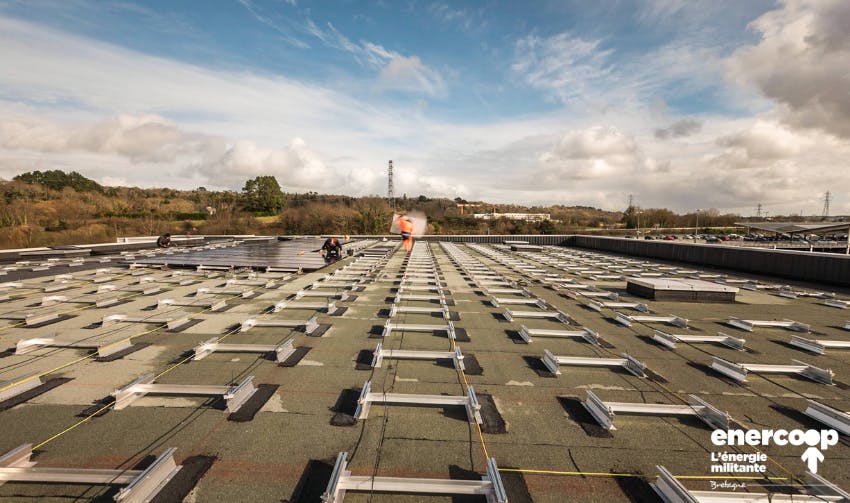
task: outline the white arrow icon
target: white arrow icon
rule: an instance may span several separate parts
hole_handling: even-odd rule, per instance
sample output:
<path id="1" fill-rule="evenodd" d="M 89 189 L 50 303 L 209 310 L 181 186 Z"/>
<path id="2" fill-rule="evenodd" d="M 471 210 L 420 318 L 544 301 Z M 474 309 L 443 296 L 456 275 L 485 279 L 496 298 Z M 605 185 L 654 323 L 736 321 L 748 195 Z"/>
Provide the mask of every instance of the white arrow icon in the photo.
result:
<path id="1" fill-rule="evenodd" d="M 817 472 L 818 463 L 824 461 L 824 456 L 816 447 L 810 447 L 802 454 L 801 459 L 808 464 L 808 469 L 811 473 L 816 474 Z"/>

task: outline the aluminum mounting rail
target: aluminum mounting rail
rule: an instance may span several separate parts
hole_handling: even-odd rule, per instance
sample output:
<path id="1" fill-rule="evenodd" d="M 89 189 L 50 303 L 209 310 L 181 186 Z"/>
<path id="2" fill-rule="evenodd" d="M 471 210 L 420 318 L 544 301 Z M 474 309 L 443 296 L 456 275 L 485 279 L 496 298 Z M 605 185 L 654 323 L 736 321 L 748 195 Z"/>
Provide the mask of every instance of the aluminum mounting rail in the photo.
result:
<path id="1" fill-rule="evenodd" d="M 340 301 L 348 301 L 351 297 L 348 292 L 344 291 L 331 292 L 316 290 L 300 290 L 295 293 L 293 298 L 297 300 L 306 297 L 335 298 Z"/>
<path id="2" fill-rule="evenodd" d="M 616 311 L 614 321 L 615 321 L 625 326 L 631 326 L 633 322 L 650 323 L 664 323 L 683 328 L 688 328 L 688 320 L 684 318 L 675 315 L 663 316 L 627 315 Z"/>
<path id="3" fill-rule="evenodd" d="M 571 318 L 566 314 L 560 311 L 515 311 L 507 308 L 503 314 L 504 318 L 509 321 L 513 321 L 517 318 L 537 318 L 552 319 L 565 324 L 571 324 Z"/>
<path id="4" fill-rule="evenodd" d="M 304 327 L 306 333 L 310 334 L 317 330 L 320 326 L 317 320 L 317 316 L 316 315 L 304 321 L 298 320 L 264 319 L 249 318 L 240 322 L 239 332 L 245 332 L 255 327 L 276 327 L 295 328 Z"/>
<path id="5" fill-rule="evenodd" d="M 157 304 L 156 309 L 161 309 L 173 306 L 184 307 L 204 308 L 212 312 L 217 312 L 223 310 L 228 307 L 225 300 L 209 301 L 186 301 L 168 298 L 162 298 L 157 300 Z"/>
<path id="6" fill-rule="evenodd" d="M 703 335 L 671 334 L 656 329 L 651 339 L 669 348 L 675 348 L 678 342 L 693 343 L 716 343 L 738 350 L 744 350 L 745 339 L 735 338 L 721 332 L 718 332 L 717 336 Z"/>
<path id="7" fill-rule="evenodd" d="M 810 325 L 790 320 L 753 320 L 741 319 L 734 317 L 730 317 L 726 324 L 743 330 L 752 332 L 755 327 L 785 328 L 793 331 L 806 333 L 810 333 Z"/>
<path id="8" fill-rule="evenodd" d="M 585 291 L 583 292 L 578 292 L 578 296 L 579 295 L 590 298 L 606 298 L 610 300 L 615 302 L 619 300 L 619 296 L 616 292 L 596 291 Z M 631 307 L 630 305 L 626 307 Z"/>
<path id="9" fill-rule="evenodd" d="M 40 306 L 44 307 L 62 303 L 88 304 L 93 305 L 97 308 L 109 307 L 117 304 L 121 302 L 121 299 L 116 295 L 106 295 L 96 299 L 70 298 L 66 296 L 59 295 L 43 296 L 40 305 Z"/>
<path id="10" fill-rule="evenodd" d="M 113 407 L 116 410 L 124 409 L 136 400 L 148 394 L 163 395 L 222 396 L 227 404 L 226 411 L 231 413 L 235 412 L 247 402 L 256 391 L 253 382 L 254 376 L 248 376 L 237 384 L 228 386 L 203 385 L 165 384 L 154 383 L 155 374 L 151 372 L 140 377 L 123 387 L 115 391 L 111 394 L 115 399 Z"/>
<path id="11" fill-rule="evenodd" d="M 643 378 L 647 376 L 645 372 L 646 366 L 644 363 L 625 353 L 622 354 L 623 358 L 572 357 L 568 356 L 557 356 L 553 354 L 548 350 L 544 350 L 544 355 L 541 360 L 553 375 L 561 375 L 559 365 L 582 366 L 621 367 L 636 376 Z"/>
<path id="12" fill-rule="evenodd" d="M 493 280 L 483 279 L 481 280 L 476 280 L 475 283 L 480 287 L 512 287 L 516 284 L 503 279 L 495 279 Z"/>
<path id="13" fill-rule="evenodd" d="M 803 411 L 804 414 L 826 425 L 831 427 L 845 435 L 850 436 L 850 413 L 839 410 L 813 400 L 808 400 L 808 405 L 807 409 Z"/>
<path id="14" fill-rule="evenodd" d="M 169 448 L 162 454 L 147 468 L 142 470 L 109 469 L 47 468 L 34 467 L 38 463 L 31 460 L 32 444 L 24 444 L 0 456 L 0 485 L 7 482 L 24 482 L 95 485 L 117 485 L 124 486 L 114 497 L 115 501 L 125 503 L 143 503 L 151 501 L 176 474 L 183 467 L 176 464 L 174 457 L 175 448 Z"/>
<path id="15" fill-rule="evenodd" d="M 850 308 L 850 301 L 844 300 L 834 299 L 830 299 L 823 302 L 823 305 L 842 309 L 846 309 Z"/>
<path id="16" fill-rule="evenodd" d="M 226 281 L 226 287 L 243 286 L 251 286 L 265 288 L 274 288 L 279 283 L 274 279 L 262 280 L 264 279 L 243 279 L 231 278 Z"/>
<path id="17" fill-rule="evenodd" d="M 394 304 L 390 306 L 389 317 L 393 318 L 400 314 L 438 314 L 448 321 L 454 319 L 452 313 L 445 307 L 435 308 L 437 307 L 402 306 L 401 306 Z"/>
<path id="18" fill-rule="evenodd" d="M 401 292 L 397 292 L 395 298 L 393 299 L 393 303 L 400 303 L 406 301 L 420 301 L 431 302 L 435 301 L 444 306 L 446 305 L 446 297 L 441 293 L 437 295 L 429 294 L 402 294 Z"/>
<path id="19" fill-rule="evenodd" d="M 60 319 L 60 313 L 56 312 L 49 312 L 45 313 L 38 313 L 16 314 L 18 313 L 4 314 L 0 315 L 0 318 L 5 319 L 23 321 L 27 327 L 28 326 L 38 325 Z"/>
<path id="20" fill-rule="evenodd" d="M 822 369 L 797 360 L 792 360 L 793 365 L 755 364 L 745 364 L 733 363 L 717 357 L 713 357 L 711 368 L 722 374 L 739 382 L 745 382 L 749 372 L 765 374 L 771 373 L 786 374 L 796 374 L 817 382 L 832 385 L 834 373 L 831 369 Z"/>
<path id="21" fill-rule="evenodd" d="M 161 317 L 147 316 L 149 317 L 133 317 L 122 314 L 114 314 L 102 317 L 102 326 L 104 327 L 120 323 L 142 323 L 164 325 L 170 330 L 175 330 L 191 322 L 189 315 L 185 313 L 181 313 L 177 316 Z"/>
<path id="22" fill-rule="evenodd" d="M 373 354 L 372 367 L 379 368 L 382 366 L 383 359 L 404 359 L 425 360 L 448 359 L 453 360 L 455 369 L 465 370 L 463 362 L 464 357 L 459 346 L 453 351 L 437 351 L 415 350 L 383 349 L 382 344 L 379 342 Z"/>
<path id="23" fill-rule="evenodd" d="M 618 281 L 623 280 L 625 276 L 618 274 L 599 274 L 592 276 L 595 280 Z"/>
<path id="24" fill-rule="evenodd" d="M 796 291 L 789 289 L 785 290 L 780 290 L 776 295 L 785 298 L 795 299 L 799 297 L 809 297 L 825 299 L 831 299 L 835 297 L 835 293 L 816 292 L 800 291 Z"/>
<path id="25" fill-rule="evenodd" d="M 311 284 L 310 289 L 332 288 L 348 290 L 352 290 L 362 285 L 362 282 L 358 281 L 350 282 L 324 281 L 316 281 Z"/>
<path id="26" fill-rule="evenodd" d="M 17 342 L 15 354 L 18 355 L 29 353 L 44 347 L 73 348 L 84 349 L 92 349 L 96 350 L 99 357 L 106 357 L 132 347 L 132 342 L 130 338 L 125 338 L 114 341 L 79 341 L 58 339 L 54 337 L 39 337 L 41 338 L 22 339 Z"/>
<path id="27" fill-rule="evenodd" d="M 542 299 L 538 298 L 525 297 L 515 298 L 509 298 L 491 297 L 490 301 L 489 301 L 492 306 L 498 308 L 502 305 L 523 305 L 534 306 L 543 309 L 548 309 L 549 305 Z"/>
<path id="28" fill-rule="evenodd" d="M 445 331 L 450 339 L 455 339 L 455 329 L 452 321 L 447 321 L 447 325 L 420 324 L 398 323 L 391 322 L 391 320 L 386 320 L 382 334 L 382 337 L 387 337 L 394 331 L 428 332 L 441 331 Z"/>
<path id="29" fill-rule="evenodd" d="M 495 294 L 513 294 L 527 296 L 527 297 L 532 295 L 525 288 L 510 287 L 508 288 L 484 288 L 482 289 L 485 294 L 492 296 Z"/>
<path id="30" fill-rule="evenodd" d="M 214 337 L 200 344 L 194 348 L 194 353 L 193 360 L 200 360 L 215 352 L 222 352 L 275 353 L 275 362 L 282 363 L 291 355 L 296 351 L 293 345 L 294 339 L 291 338 L 277 345 L 249 344 L 232 344 L 219 342 L 220 338 Z"/>
<path id="31" fill-rule="evenodd" d="M 615 430 L 614 421 L 615 414 L 619 413 L 641 415 L 666 416 L 695 416 L 714 429 L 728 430 L 730 421 L 729 414 L 714 407 L 695 395 L 688 395 L 688 405 L 677 405 L 637 403 L 608 402 L 601 400 L 592 390 L 587 390 L 587 398 L 583 405 L 600 425 L 609 430 Z"/>
<path id="32" fill-rule="evenodd" d="M 650 485 L 664 503 L 799 503 L 850 502 L 850 494 L 822 477 L 807 471 L 805 474 L 807 482 L 807 494 L 784 494 L 775 492 L 767 493 L 708 491 L 693 491 L 688 489 L 665 468 L 660 465 L 656 467 L 659 472 L 658 480 Z"/>
<path id="33" fill-rule="evenodd" d="M 850 349 L 850 341 L 830 340 L 818 340 L 808 339 L 797 336 L 792 336 L 790 343 L 792 345 L 807 351 L 818 354 L 824 354 L 827 348 L 840 349 Z"/>
<path id="34" fill-rule="evenodd" d="M 347 452 L 341 452 L 338 456 L 327 488 L 321 497 L 321 503 L 343 503 L 346 491 L 365 492 L 446 495 L 483 495 L 488 503 L 508 503 L 508 499 L 494 458 L 487 458 L 486 475 L 479 480 L 408 478 L 368 476 L 352 476 L 347 467 Z"/>
<path id="35" fill-rule="evenodd" d="M 480 414 L 480 404 L 472 386 L 467 386 L 467 394 L 460 396 L 391 393 L 371 392 L 371 381 L 366 381 L 360 395 L 354 417 L 358 419 L 367 419 L 372 404 L 393 404 L 424 405 L 428 406 L 435 405 L 464 406 L 470 423 L 482 424 L 483 421 Z"/>
<path id="36" fill-rule="evenodd" d="M 438 293 L 438 294 L 442 292 L 442 288 L 438 286 L 424 285 L 417 285 L 403 284 L 398 286 L 397 292 L 412 291 L 422 291 L 434 293 Z"/>
<path id="37" fill-rule="evenodd" d="M 255 291 L 252 289 L 224 288 L 198 288 L 196 292 L 196 298 L 205 295 L 223 295 L 238 296 L 242 298 L 248 298 L 255 295 Z"/>
<path id="38" fill-rule="evenodd" d="M 0 381 L 0 402 L 4 401 L 8 399 L 40 386 L 44 383 L 39 371 L 35 371 L 13 379 Z"/>
<path id="39" fill-rule="evenodd" d="M 522 324 L 519 331 L 520 337 L 527 343 L 531 343 L 534 337 L 572 338 L 582 338 L 595 345 L 600 345 L 600 339 L 598 333 L 588 328 L 584 327 L 580 330 L 563 330 L 541 329 L 531 329 Z"/>
<path id="40" fill-rule="evenodd" d="M 556 285 L 551 285 L 557 290 L 565 290 L 569 291 L 574 290 L 579 290 L 581 291 L 576 293 L 583 294 L 582 290 L 591 290 L 592 286 L 587 284 L 579 283 L 564 283 Z"/>
<path id="41" fill-rule="evenodd" d="M 276 303 L 272 306 L 272 312 L 275 313 L 285 309 L 306 310 L 312 310 L 323 311 L 329 314 L 333 313 L 338 309 L 334 301 L 324 303 L 296 302 L 292 302 L 287 300 L 283 300 Z"/>
<path id="42" fill-rule="evenodd" d="M 586 304 L 587 307 L 596 311 L 600 311 L 604 308 L 614 309 L 625 308 L 633 309 L 640 312 L 649 313 L 649 309 L 647 305 L 643 303 L 629 302 L 616 302 L 612 301 L 608 302 L 602 302 L 591 300 Z"/>

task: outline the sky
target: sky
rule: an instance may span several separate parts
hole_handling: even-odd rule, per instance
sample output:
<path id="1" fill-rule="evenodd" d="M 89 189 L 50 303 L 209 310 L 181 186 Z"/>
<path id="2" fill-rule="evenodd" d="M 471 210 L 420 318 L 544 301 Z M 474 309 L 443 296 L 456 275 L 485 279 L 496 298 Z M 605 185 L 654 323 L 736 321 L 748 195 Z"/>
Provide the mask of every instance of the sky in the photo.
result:
<path id="1" fill-rule="evenodd" d="M 560 0 L 447 2 L 410 0 L 356 1 L 259 0 L 171 1 L 0 0 L 0 178 L 36 169 L 75 170 L 105 185 L 240 190 L 247 178 L 274 174 L 284 190 L 357 195 L 387 194 L 387 161 L 393 159 L 396 195 L 445 197 L 531 205 L 588 205 L 610 210 L 624 210 L 631 196 L 638 207 L 665 207 L 681 212 L 712 208 L 752 216 L 760 203 L 764 214 L 822 214 L 825 192 L 831 192 L 830 214 L 850 214 L 850 4 L 845 0 L 601 0 L 596 2 Z"/>

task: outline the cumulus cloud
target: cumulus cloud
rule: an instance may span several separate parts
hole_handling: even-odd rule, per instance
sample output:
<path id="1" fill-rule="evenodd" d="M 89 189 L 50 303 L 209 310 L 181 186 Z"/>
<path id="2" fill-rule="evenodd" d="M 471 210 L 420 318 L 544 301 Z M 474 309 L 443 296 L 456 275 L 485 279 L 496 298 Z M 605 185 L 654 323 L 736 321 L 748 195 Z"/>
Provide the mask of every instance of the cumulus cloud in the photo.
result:
<path id="1" fill-rule="evenodd" d="M 157 115 L 135 116 L 124 114 L 116 118 L 88 125 L 63 125 L 44 120 L 32 119 L 7 120 L 0 123 L 0 146 L 10 149 L 25 149 L 46 152 L 62 152 L 81 151 L 97 153 L 112 153 L 125 156 L 134 161 L 173 161 L 182 150 L 188 145 L 188 141 L 173 123 Z"/>
<path id="2" fill-rule="evenodd" d="M 702 127 L 702 121 L 692 118 L 684 118 L 675 122 L 666 128 L 659 128 L 655 130 L 655 137 L 659 139 L 677 138 L 689 136 L 700 131 Z"/>
<path id="3" fill-rule="evenodd" d="M 594 127 L 570 132 L 562 136 L 552 148 L 539 156 L 539 168 L 547 182 L 562 182 L 573 179 L 589 179 L 604 178 L 622 175 L 642 167 L 652 167 L 651 163 L 643 156 L 632 137 L 613 127 Z"/>
<path id="4" fill-rule="evenodd" d="M 717 145 L 727 147 L 734 152 L 737 157 L 746 162 L 789 158 L 796 155 L 806 148 L 813 142 L 808 138 L 774 122 L 758 121 L 748 129 L 718 138 Z"/>
<path id="5" fill-rule="evenodd" d="M 847 66 L 850 61 L 850 36 L 847 31 L 850 24 L 850 3 L 845 0 L 786 0 L 779 9 L 768 12 L 753 21 L 749 27 L 761 34 L 761 40 L 755 45 L 739 49 L 729 60 L 729 75 L 737 81 L 752 85 L 765 96 L 781 106 L 784 121 L 794 126 L 820 129 L 850 139 L 850 73 Z"/>
<path id="6" fill-rule="evenodd" d="M 295 137 L 283 148 L 264 148 L 251 141 L 244 140 L 229 144 L 224 138 L 212 135 L 182 131 L 172 122 L 158 115 L 135 116 L 124 114 L 116 118 L 105 120 L 92 124 L 61 124 L 42 119 L 20 119 L 0 122 L 0 147 L 15 151 L 20 150 L 61 155 L 77 153 L 90 154 L 110 154 L 127 160 L 133 165 L 182 165 L 182 174 L 197 177 L 207 185 L 237 187 L 247 178 L 262 175 L 275 175 L 290 189 L 308 190 L 341 188 L 335 175 L 301 138 Z M 127 178 L 104 176 L 104 183 L 113 185 Z M 364 187 L 351 187 L 356 190 Z"/>

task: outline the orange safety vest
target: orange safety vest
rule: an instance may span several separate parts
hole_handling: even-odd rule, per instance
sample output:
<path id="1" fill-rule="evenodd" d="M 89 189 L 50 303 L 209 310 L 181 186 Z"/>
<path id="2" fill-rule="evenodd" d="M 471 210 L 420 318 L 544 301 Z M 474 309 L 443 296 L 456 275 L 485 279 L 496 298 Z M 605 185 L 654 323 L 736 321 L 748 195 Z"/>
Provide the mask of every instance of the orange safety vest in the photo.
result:
<path id="1" fill-rule="evenodd" d="M 413 232 L 414 226 L 412 222 L 403 218 L 399 218 L 399 226 L 400 232 L 405 233 L 411 234 Z"/>

